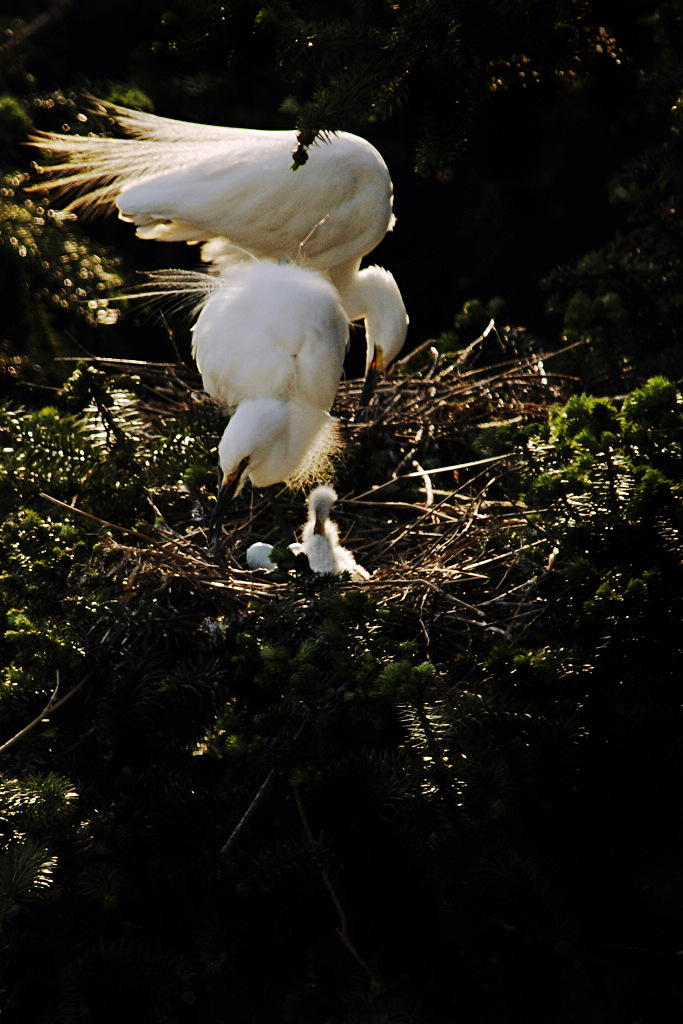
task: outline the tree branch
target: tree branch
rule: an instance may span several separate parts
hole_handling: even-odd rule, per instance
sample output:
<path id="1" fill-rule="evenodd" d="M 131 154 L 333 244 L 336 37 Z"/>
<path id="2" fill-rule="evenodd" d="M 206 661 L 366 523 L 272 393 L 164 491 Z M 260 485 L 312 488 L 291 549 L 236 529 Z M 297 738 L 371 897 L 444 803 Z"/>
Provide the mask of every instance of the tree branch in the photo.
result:
<path id="1" fill-rule="evenodd" d="M 50 715 L 72 697 L 77 691 L 81 689 L 89 677 L 87 676 L 59 700 L 55 702 L 55 698 L 59 688 L 59 671 L 57 671 L 57 682 L 55 688 L 44 709 L 39 715 L 10 739 L 0 746 L 0 754 L 5 753 L 9 749 L 17 742 L 36 727 L 40 722 Z"/>
<path id="2" fill-rule="evenodd" d="M 330 879 L 328 872 L 322 861 L 318 858 L 322 878 L 337 912 L 340 927 L 336 930 L 342 943 L 371 979 L 374 988 L 378 989 L 383 987 L 372 970 L 359 953 L 351 941 L 348 931 L 346 915 Z M 296 785 L 294 791 L 295 800 L 304 830 L 304 834 L 315 850 L 318 845 L 312 833 L 303 805 L 299 789 Z"/>
<path id="3" fill-rule="evenodd" d="M 76 0 L 55 0 L 52 9 L 39 15 L 31 22 L 9 36 L 0 48 L 10 50 L 19 47 L 36 35 L 49 28 L 62 18 Z"/>
<path id="4" fill-rule="evenodd" d="M 272 769 L 250 803 L 247 809 L 220 851 L 221 856 L 227 856 L 238 837 L 255 811 L 266 795 L 275 777 L 276 773 L 276 769 Z"/>

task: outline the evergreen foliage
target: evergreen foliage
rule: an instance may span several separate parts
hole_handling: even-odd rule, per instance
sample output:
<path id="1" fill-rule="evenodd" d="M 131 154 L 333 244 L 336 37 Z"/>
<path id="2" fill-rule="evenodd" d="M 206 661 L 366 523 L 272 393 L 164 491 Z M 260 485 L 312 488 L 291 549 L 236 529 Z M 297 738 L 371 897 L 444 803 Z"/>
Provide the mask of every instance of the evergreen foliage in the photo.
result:
<path id="1" fill-rule="evenodd" d="M 486 434 L 488 450 L 522 453 L 512 484 L 528 507 L 523 537 L 512 526 L 508 545 L 538 541 L 536 610 L 501 645 L 495 632 L 432 660 L 419 631 L 413 636 L 368 589 L 316 581 L 282 557 L 283 599 L 251 602 L 232 612 L 199 597 L 195 584 L 145 568 L 145 549 L 168 521 L 181 530 L 208 496 L 208 486 L 180 505 L 165 506 L 182 459 L 207 458 L 213 419 L 173 425 L 169 437 L 186 436 L 183 451 L 145 428 L 139 402 L 116 381 L 79 368 L 65 394 L 80 395 L 80 416 L 8 409 L 3 422 L 9 455 L 3 489 L 2 640 L 3 806 L 3 997 L 8 1020 L 116 1020 L 135 1007 L 145 1020 L 269 1020 L 276 1005 L 285 1019 L 303 1021 L 476 1019 L 580 1020 L 588 1014 L 675 1005 L 678 875 L 670 870 L 679 832 L 681 708 L 673 659 L 680 648 L 680 612 L 670 595 L 680 592 L 680 398 L 676 386 L 658 377 L 618 405 L 578 395 L 543 423 Z M 47 486 L 51 494 L 134 530 L 138 554 L 103 537 L 96 523 L 38 497 Z M 654 998 L 646 981 L 657 958 L 659 994 Z M 37 961 L 44 963 L 42 989 L 33 984 Z M 639 968 L 628 982 L 623 974 L 634 959 Z"/>
<path id="2" fill-rule="evenodd" d="M 590 339 L 592 362 L 584 380 L 592 390 L 630 390 L 648 376 L 658 374 L 680 376 L 679 313 L 683 299 L 678 285 L 681 275 L 680 244 L 682 206 L 681 147 L 681 55 L 683 51 L 680 3 L 660 3 L 647 22 L 653 28 L 654 56 L 642 71 L 628 117 L 632 126 L 639 111 L 648 112 L 649 124 L 643 123 L 643 145 L 615 174 L 609 185 L 609 202 L 621 212 L 622 229 L 604 245 L 582 254 L 579 260 L 550 274 L 545 285 L 552 291 L 548 310 L 561 315 L 567 340 Z"/>
<path id="3" fill-rule="evenodd" d="M 680 681 L 681 611 L 680 169 L 681 3 L 341 2 L 332 13 L 304 0 L 81 5 L 66 1 L 49 8 L 32 2 L 0 16 L 0 285 L 3 297 L 0 435 L 0 1011 L 8 1024 L 106 1024 L 131 1019 L 168 1024 L 394 1024 L 679 1021 L 683 838 Z M 375 574 L 368 585 L 316 578 L 282 544 L 276 571 L 264 579 L 237 568 L 241 531 L 263 529 L 263 507 L 248 493 L 235 506 L 232 564 L 212 566 L 203 547 L 221 417 L 186 382 L 180 362 L 151 376 L 86 354 L 148 356 L 152 326 L 111 312 L 110 295 L 140 262 L 172 258 L 136 243 L 112 226 L 75 223 L 26 190 L 30 155 L 20 144 L 30 127 L 108 130 L 85 111 L 81 90 L 188 119 L 300 128 L 300 161 L 319 130 L 352 129 L 385 141 L 404 180 L 396 186 L 405 242 L 387 240 L 410 281 L 423 267 L 442 295 L 441 338 L 400 367 L 374 423 L 352 431 L 336 472 L 352 502 L 355 537 Z M 609 184 L 610 214 L 581 211 L 595 230 L 566 241 L 586 197 L 581 171 L 592 161 Z M 550 315 L 525 330 L 510 301 L 518 280 L 542 280 Z M 464 250 L 474 269 L 441 273 L 443 247 Z M 589 161 L 572 131 L 599 121 L 598 144 Z M 410 313 L 415 324 L 431 303 L 417 283 Z M 427 477 L 431 471 L 488 457 L 500 461 Z M 439 182 L 414 185 L 405 175 L 414 167 Z M 580 343 L 550 362 L 543 349 Z"/>

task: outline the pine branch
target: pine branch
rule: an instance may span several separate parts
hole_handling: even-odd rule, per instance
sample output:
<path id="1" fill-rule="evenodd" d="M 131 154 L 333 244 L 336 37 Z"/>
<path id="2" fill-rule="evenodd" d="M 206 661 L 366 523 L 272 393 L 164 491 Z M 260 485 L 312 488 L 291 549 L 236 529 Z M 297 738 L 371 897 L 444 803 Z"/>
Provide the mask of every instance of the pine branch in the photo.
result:
<path id="1" fill-rule="evenodd" d="M 62 19 L 76 0 L 56 0 L 52 9 L 39 15 L 31 22 L 12 34 L 0 49 L 16 49 L 38 34 L 53 27 L 55 23 Z"/>
<path id="2" fill-rule="evenodd" d="M 110 522 L 95 516 L 67 503 L 61 501 L 41 491 L 38 496 L 50 502 L 69 511 L 74 512 L 99 524 L 118 531 L 134 536 L 148 544 L 152 542 L 150 537 L 134 529 Z"/>

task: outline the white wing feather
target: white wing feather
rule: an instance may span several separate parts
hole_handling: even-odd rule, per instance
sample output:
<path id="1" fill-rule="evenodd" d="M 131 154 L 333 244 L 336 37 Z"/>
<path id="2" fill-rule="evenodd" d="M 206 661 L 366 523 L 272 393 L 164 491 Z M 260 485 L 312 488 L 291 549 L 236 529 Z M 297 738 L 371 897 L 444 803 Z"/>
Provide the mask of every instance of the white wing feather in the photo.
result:
<path id="1" fill-rule="evenodd" d="M 88 210 L 117 205 L 120 217 L 135 224 L 140 237 L 165 241 L 204 242 L 203 258 L 220 272 L 248 254 L 264 260 L 287 260 L 326 274 L 337 289 L 349 320 L 365 320 L 367 348 L 366 372 L 379 352 L 381 365 L 387 368 L 403 346 L 408 321 L 401 294 L 391 274 L 378 268 L 360 269 L 361 258 L 373 249 L 394 225 L 392 183 L 384 160 L 369 142 L 352 134 L 338 133 L 311 145 L 307 162 L 296 171 L 291 170 L 291 155 L 296 143 L 296 132 L 243 129 L 187 123 L 103 104 L 128 139 L 43 133 L 31 140 L 40 149 L 63 158 L 63 162 L 45 169 L 48 179 L 39 187 L 76 194 L 67 208 Z"/>
<path id="2" fill-rule="evenodd" d="M 62 163 L 44 169 L 51 179 L 41 187 L 77 192 L 69 207 L 73 209 L 117 205 L 121 218 L 135 223 L 141 236 L 163 240 L 206 241 L 216 237 L 226 238 L 259 257 L 297 259 L 301 243 L 308 238 L 303 257 L 312 268 L 325 270 L 370 252 L 393 225 L 391 180 L 384 160 L 369 142 L 351 134 L 341 132 L 311 146 L 307 163 L 295 171 L 291 170 L 292 151 L 296 146 L 296 132 L 258 130 L 194 124 L 111 107 L 116 123 L 132 137 L 124 139 L 44 133 L 32 137 L 34 146 L 64 158 Z"/>

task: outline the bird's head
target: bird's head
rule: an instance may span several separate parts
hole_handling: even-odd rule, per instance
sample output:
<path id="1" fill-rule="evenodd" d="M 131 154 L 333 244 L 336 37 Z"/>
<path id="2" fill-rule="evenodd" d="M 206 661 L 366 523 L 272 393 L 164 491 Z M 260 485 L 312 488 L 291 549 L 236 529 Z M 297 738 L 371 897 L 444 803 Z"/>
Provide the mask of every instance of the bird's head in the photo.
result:
<path id="1" fill-rule="evenodd" d="M 221 489 L 227 490 L 232 497 L 237 496 L 248 476 L 258 486 L 268 486 L 285 478 L 282 474 L 289 446 L 290 420 L 291 412 L 288 403 L 268 397 L 242 401 L 229 421 L 218 447 L 219 466 L 223 474 Z"/>
<path id="2" fill-rule="evenodd" d="M 313 531 L 316 535 L 325 533 L 325 527 L 334 504 L 337 499 L 337 495 L 333 488 L 322 485 L 315 488 L 310 494 L 308 499 L 309 515 L 309 521 L 313 522 Z"/>
<path id="3" fill-rule="evenodd" d="M 256 484 L 266 486 L 281 479 L 275 471 L 274 479 L 266 478 L 274 473 L 269 467 L 269 459 L 286 450 L 285 438 L 287 427 L 286 404 L 269 398 L 242 402 L 231 418 L 223 434 L 218 449 L 219 465 L 222 476 L 215 509 L 209 527 L 209 541 L 218 535 L 226 507 L 239 493 L 248 477 L 252 478 Z"/>
<path id="4" fill-rule="evenodd" d="M 218 497 L 216 510 L 210 526 L 210 537 L 218 530 L 226 504 L 237 496 L 247 478 L 259 489 L 283 482 L 304 481 L 309 474 L 321 472 L 326 469 L 331 455 L 337 447 L 336 420 L 324 411 L 307 406 L 268 397 L 242 401 L 229 421 L 219 445 L 219 465 L 223 475 Z"/>
<path id="5" fill-rule="evenodd" d="M 209 544 L 214 540 L 214 551 L 217 556 L 221 525 L 226 507 L 240 491 L 246 478 L 249 464 L 249 456 L 244 456 L 233 471 L 228 473 L 223 472 L 215 507 L 209 524 L 208 535 Z"/>
<path id="6" fill-rule="evenodd" d="M 400 291 L 392 274 L 381 267 L 373 266 L 365 269 L 358 274 L 363 283 L 363 290 L 368 297 L 366 319 L 366 333 L 367 351 L 364 386 L 360 402 L 361 406 L 368 404 L 379 379 L 386 375 L 404 346 L 409 320 Z"/>

